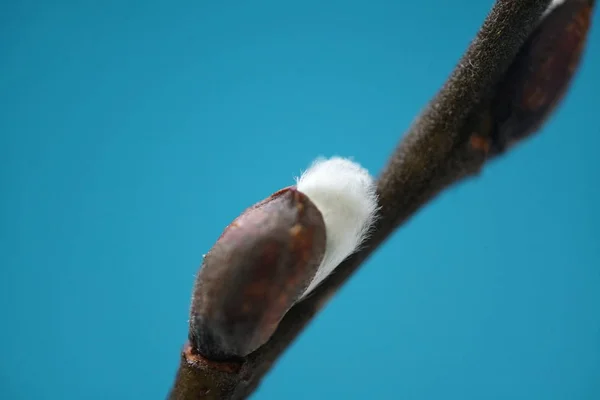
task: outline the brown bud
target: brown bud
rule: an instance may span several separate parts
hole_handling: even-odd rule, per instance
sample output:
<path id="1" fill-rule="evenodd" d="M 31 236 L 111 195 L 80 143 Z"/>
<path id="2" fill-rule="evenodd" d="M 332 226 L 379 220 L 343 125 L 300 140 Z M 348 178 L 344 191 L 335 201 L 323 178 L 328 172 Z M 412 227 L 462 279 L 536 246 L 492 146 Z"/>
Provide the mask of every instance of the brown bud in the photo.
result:
<path id="1" fill-rule="evenodd" d="M 589 29 L 594 0 L 566 0 L 545 16 L 524 44 L 502 80 L 496 88 L 491 108 L 492 116 L 495 126 L 493 130 L 491 154 L 501 153 L 510 145 L 538 130 L 553 111 L 565 93 L 579 64 Z"/>
<path id="2" fill-rule="evenodd" d="M 245 356 L 265 343 L 274 332 L 283 316 L 300 297 L 315 275 L 325 251 L 326 238 L 324 222 L 320 212 L 308 197 L 292 187 L 281 190 L 247 210 L 227 227 L 204 259 L 195 284 L 190 315 L 190 341 L 196 352 L 211 360 L 223 360 Z"/>

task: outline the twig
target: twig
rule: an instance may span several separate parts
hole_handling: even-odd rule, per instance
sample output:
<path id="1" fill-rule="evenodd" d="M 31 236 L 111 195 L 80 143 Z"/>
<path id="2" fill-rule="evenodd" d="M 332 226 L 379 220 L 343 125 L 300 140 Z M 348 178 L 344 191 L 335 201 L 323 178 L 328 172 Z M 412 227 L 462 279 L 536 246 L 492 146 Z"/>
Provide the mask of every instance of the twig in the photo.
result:
<path id="1" fill-rule="evenodd" d="M 292 307 L 267 343 L 243 359 L 229 362 L 213 362 L 201 356 L 188 343 L 182 352 L 180 365 L 170 399 L 240 399 L 248 397 L 255 389 L 277 359 L 336 291 L 340 288 L 374 250 L 399 226 L 430 200 L 450 185 L 478 173 L 486 161 L 503 152 L 513 141 L 522 139 L 537 129 L 560 99 L 578 62 L 588 26 L 593 0 L 571 0 L 569 7 L 579 13 L 569 24 L 576 29 L 563 41 L 570 40 L 577 45 L 557 59 L 554 65 L 560 83 L 548 89 L 538 108 L 529 112 L 511 90 L 510 82 L 521 79 L 530 82 L 526 69 L 518 68 L 518 63 L 534 51 L 537 58 L 544 49 L 523 45 L 530 38 L 550 0 L 498 0 L 476 37 L 444 86 L 414 123 L 393 154 L 377 182 L 380 209 L 380 215 L 372 234 L 360 251 L 343 262 L 309 297 Z M 537 124 L 524 124 L 534 111 L 540 111 L 534 119 Z M 561 20 L 551 22 L 561 29 Z M 564 11 L 562 18 L 572 15 Z M 569 68 L 560 69 L 567 63 Z M 533 35 L 541 35 L 537 30 Z"/>

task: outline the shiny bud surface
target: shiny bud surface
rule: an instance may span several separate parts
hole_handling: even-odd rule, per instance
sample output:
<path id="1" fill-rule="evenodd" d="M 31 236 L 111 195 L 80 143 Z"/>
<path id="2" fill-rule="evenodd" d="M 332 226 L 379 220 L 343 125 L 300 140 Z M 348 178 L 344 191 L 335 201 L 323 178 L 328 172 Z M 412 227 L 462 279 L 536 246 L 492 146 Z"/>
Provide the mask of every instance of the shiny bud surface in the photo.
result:
<path id="1" fill-rule="evenodd" d="M 521 49 L 502 81 L 498 84 L 492 104 L 492 115 L 496 125 L 493 136 L 492 153 L 501 153 L 515 143 L 540 129 L 544 122 L 550 117 L 568 89 L 579 65 L 590 26 L 594 1 L 586 0 L 569 0 L 559 1 L 555 0 Z"/>
<path id="2" fill-rule="evenodd" d="M 326 231 L 322 215 L 309 198 L 294 187 L 289 187 L 281 190 L 245 211 L 227 227 L 204 259 L 195 284 L 190 313 L 190 341 L 196 352 L 211 360 L 226 360 L 245 356 L 265 343 L 273 334 L 283 316 L 301 296 L 314 277 L 323 257 L 326 244 Z"/>

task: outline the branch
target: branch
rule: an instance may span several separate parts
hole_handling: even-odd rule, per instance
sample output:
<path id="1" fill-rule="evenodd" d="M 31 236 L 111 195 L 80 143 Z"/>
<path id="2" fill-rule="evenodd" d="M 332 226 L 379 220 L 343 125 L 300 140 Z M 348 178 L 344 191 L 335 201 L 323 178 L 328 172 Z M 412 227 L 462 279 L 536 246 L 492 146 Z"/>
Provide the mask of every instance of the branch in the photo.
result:
<path id="1" fill-rule="evenodd" d="M 539 20 L 551 0 L 498 0 L 474 40 L 446 83 L 414 123 L 392 155 L 377 182 L 380 209 L 379 216 L 371 235 L 359 251 L 342 262 L 332 274 L 304 300 L 294 305 L 280 322 L 275 332 L 263 346 L 243 358 L 226 361 L 212 361 L 199 354 L 198 350 L 187 344 L 182 352 L 179 369 L 169 398 L 173 400 L 194 399 L 244 399 L 252 393 L 273 364 L 316 314 L 367 258 L 396 228 L 447 187 L 467 177 L 477 174 L 487 161 L 501 154 L 514 144 L 538 130 L 557 105 L 567 89 L 580 58 L 591 18 L 593 0 L 567 0 Z"/>

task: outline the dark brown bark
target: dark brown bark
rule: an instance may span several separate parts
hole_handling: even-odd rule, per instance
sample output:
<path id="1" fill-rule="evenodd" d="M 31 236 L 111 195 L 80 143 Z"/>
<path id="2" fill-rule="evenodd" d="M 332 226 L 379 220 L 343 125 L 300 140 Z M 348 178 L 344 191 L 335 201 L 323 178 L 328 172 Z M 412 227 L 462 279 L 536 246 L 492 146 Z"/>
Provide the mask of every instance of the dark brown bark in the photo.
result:
<path id="1" fill-rule="evenodd" d="M 308 298 L 292 307 L 266 344 L 242 359 L 234 362 L 212 362 L 201 356 L 188 344 L 183 351 L 178 372 L 169 398 L 173 400 L 210 399 L 241 399 L 250 396 L 273 364 L 315 315 L 378 246 L 399 226 L 430 200 L 450 185 L 477 173 L 487 161 L 505 151 L 510 145 L 537 130 L 552 111 L 564 93 L 577 66 L 589 26 L 593 0 L 568 0 L 540 23 L 540 17 L 550 0 L 498 0 L 476 37 L 446 83 L 414 123 L 390 158 L 378 181 L 380 216 L 371 236 L 360 251 L 343 262 Z M 540 78 L 540 73 L 550 75 L 551 79 Z"/>

